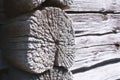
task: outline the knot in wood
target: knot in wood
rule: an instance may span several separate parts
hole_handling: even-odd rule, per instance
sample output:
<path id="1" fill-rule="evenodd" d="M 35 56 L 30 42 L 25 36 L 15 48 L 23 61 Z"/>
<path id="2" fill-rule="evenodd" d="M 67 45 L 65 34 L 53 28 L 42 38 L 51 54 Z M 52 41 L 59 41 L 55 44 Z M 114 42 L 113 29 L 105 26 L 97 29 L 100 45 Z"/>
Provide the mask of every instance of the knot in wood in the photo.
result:
<path id="1" fill-rule="evenodd" d="M 117 49 L 120 47 L 120 44 L 118 42 L 114 44 Z"/>
<path id="2" fill-rule="evenodd" d="M 114 33 L 118 33 L 120 30 L 120 28 L 119 27 L 115 27 L 113 31 Z"/>

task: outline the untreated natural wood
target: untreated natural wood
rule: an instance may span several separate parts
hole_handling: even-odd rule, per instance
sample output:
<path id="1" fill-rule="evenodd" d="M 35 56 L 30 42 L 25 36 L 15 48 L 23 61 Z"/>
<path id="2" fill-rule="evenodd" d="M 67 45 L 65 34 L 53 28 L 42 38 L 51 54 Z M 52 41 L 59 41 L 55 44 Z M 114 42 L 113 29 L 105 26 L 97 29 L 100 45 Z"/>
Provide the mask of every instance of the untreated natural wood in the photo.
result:
<path id="1" fill-rule="evenodd" d="M 77 60 L 76 64 L 79 64 L 80 66 L 78 67 L 82 66 L 86 66 L 84 65 L 88 66 L 91 65 L 96 64 L 100 62 L 102 62 L 106 60 L 114 59 L 115 58 L 119 58 L 119 54 L 117 54 L 119 51 L 119 45 L 117 48 L 116 44 L 120 45 L 119 44 L 119 31 L 120 31 L 117 25 L 119 24 L 117 20 L 110 20 L 112 19 L 106 21 L 102 21 L 98 23 L 94 21 L 93 23 L 91 20 L 91 23 L 84 22 L 83 24 L 82 21 L 80 25 L 80 23 L 75 26 L 77 27 L 75 27 L 77 31 L 76 34 L 76 45 L 77 51 L 76 49 L 77 56 L 76 60 Z M 103 57 L 105 56 L 109 56 L 112 55 L 114 56 L 108 57 Z M 88 62 L 88 65 L 87 64 L 86 62 Z M 79 61 L 80 59 L 81 61 L 81 62 Z M 98 60 L 96 59 L 99 58 Z M 86 60 L 91 60 L 89 61 Z M 81 63 L 82 65 L 80 65 Z M 94 59 L 96 60 L 93 60 Z M 90 63 L 91 61 L 91 64 Z"/>
<path id="2" fill-rule="evenodd" d="M 97 13 L 89 13 L 85 12 L 87 13 L 75 14 L 69 14 L 69 16 L 73 19 L 73 23 L 75 32 L 75 46 L 76 50 L 75 55 L 76 53 L 75 62 L 75 63 L 71 69 L 74 74 L 74 79 L 72 80 L 89 80 L 87 79 L 96 80 L 115 80 L 119 79 L 119 75 L 120 71 L 119 68 L 120 56 L 119 52 L 120 54 L 120 28 L 119 26 L 120 14 L 115 14 L 109 13 L 105 14 Z M 115 68 L 117 69 L 114 69 Z"/>
<path id="3" fill-rule="evenodd" d="M 89 0 L 74 0 L 74 4 L 72 5 L 70 10 L 69 11 L 83 12 L 120 12 L 120 7 L 119 9 L 120 3 L 120 1 L 118 0 L 91 0 L 93 1 Z"/>
<path id="4" fill-rule="evenodd" d="M 86 80 L 90 79 L 95 80 L 102 80 L 100 79 L 105 80 L 120 80 L 120 62 L 116 63 L 110 64 L 109 65 L 101 66 L 97 68 L 95 68 L 93 69 L 82 73 L 74 74 L 74 79 L 72 80 Z"/>
<path id="5" fill-rule="evenodd" d="M 67 16 L 61 9 L 57 8 L 48 7 L 41 11 L 39 10 L 36 11 L 19 17 L 15 19 L 10 20 L 8 24 L 2 27 L 3 28 L 2 30 L 5 37 L 4 40 L 5 40 L 4 47 L 5 56 L 8 62 L 14 66 L 15 66 L 25 71 L 27 71 L 33 73 L 41 73 L 48 70 L 53 68 L 53 66 L 61 66 L 67 68 L 67 69 L 72 66 L 73 62 L 74 54 L 74 47 L 73 49 L 74 43 L 74 32 L 72 28 L 72 24 L 68 17 Z"/>
<path id="6" fill-rule="evenodd" d="M 30 74 L 26 72 L 18 70 L 14 68 L 13 70 L 13 68 L 9 70 L 8 76 L 9 74 L 9 79 L 5 79 L 8 80 L 72 80 L 72 76 L 71 72 L 68 71 L 63 69 L 64 68 L 60 68 L 54 67 L 54 68 L 50 70 L 40 74 Z"/>

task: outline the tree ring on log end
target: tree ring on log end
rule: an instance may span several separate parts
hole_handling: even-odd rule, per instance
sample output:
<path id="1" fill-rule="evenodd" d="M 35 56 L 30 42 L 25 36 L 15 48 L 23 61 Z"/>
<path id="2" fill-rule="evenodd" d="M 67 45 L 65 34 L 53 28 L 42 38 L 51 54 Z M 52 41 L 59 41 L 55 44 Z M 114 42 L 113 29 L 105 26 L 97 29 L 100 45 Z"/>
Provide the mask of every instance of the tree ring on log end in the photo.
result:
<path id="1" fill-rule="evenodd" d="M 18 68 L 31 73 L 37 73 L 35 74 L 41 73 L 45 71 L 49 70 L 53 68 L 53 66 L 61 66 L 67 68 L 71 67 L 73 63 L 74 53 L 74 33 L 73 31 L 71 22 L 64 12 L 60 9 L 56 8 L 48 7 L 41 11 L 39 10 L 34 11 L 36 12 L 29 13 L 25 15 L 15 18 L 9 21 L 10 23 L 2 27 L 4 29 L 2 30 L 7 38 L 5 39 L 5 43 L 4 47 L 6 60 L 12 65 Z M 57 40 L 57 43 L 54 41 Z"/>

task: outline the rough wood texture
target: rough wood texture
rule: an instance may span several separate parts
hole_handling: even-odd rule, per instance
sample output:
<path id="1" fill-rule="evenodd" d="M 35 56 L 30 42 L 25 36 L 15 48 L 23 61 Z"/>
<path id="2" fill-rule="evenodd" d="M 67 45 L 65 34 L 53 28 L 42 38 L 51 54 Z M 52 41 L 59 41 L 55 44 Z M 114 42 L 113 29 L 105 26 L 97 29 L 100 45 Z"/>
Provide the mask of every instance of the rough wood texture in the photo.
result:
<path id="1" fill-rule="evenodd" d="M 40 73 L 50 69 L 52 69 L 53 66 L 62 66 L 66 68 L 67 68 L 71 67 L 73 63 L 74 53 L 74 47 L 73 49 L 74 43 L 74 33 L 72 28 L 72 24 L 68 17 L 66 15 L 61 9 L 49 7 L 50 8 L 45 8 L 45 9 L 41 11 L 39 10 L 36 11 L 19 17 L 8 22 L 11 22 L 5 26 L 2 27 L 3 34 L 7 34 L 3 36 L 5 36 L 5 43 L 2 45 L 6 46 L 2 49 L 4 49 L 5 56 L 8 62 L 13 65 L 25 71 L 27 71 L 33 73 Z"/>
<path id="2" fill-rule="evenodd" d="M 89 79 L 94 80 L 120 80 L 120 62 L 117 63 L 108 65 L 107 65 L 93 69 L 82 73 L 76 74 L 74 74 L 74 79 L 72 80 L 91 80 Z"/>
<path id="3" fill-rule="evenodd" d="M 120 28 L 119 24 L 120 18 L 120 14 L 105 14 L 107 15 L 96 13 L 82 13 L 80 14 L 69 14 L 69 16 L 73 19 L 73 23 L 75 32 L 75 43 L 76 53 L 75 63 L 71 69 L 74 74 L 74 80 L 111 80 L 115 80 L 120 79 L 119 75 L 120 71 L 119 66 L 120 68 L 120 63 L 119 65 L 120 59 Z"/>
<path id="4" fill-rule="evenodd" d="M 71 7 L 70 11 L 75 11 L 79 12 L 77 11 L 83 12 L 87 11 L 90 12 L 120 12 L 120 7 L 119 9 L 120 5 L 120 1 L 118 0 L 91 0 L 93 1 L 89 0 L 74 0 L 74 3 Z"/>
<path id="5" fill-rule="evenodd" d="M 75 63 L 71 69 L 74 74 L 74 80 L 120 80 L 120 76 L 119 75 L 120 71 L 119 66 L 120 68 L 120 29 L 119 25 L 120 19 L 120 13 L 119 15 L 120 9 L 120 1 L 118 0 L 74 0 L 74 4 L 73 4 L 71 9 L 69 11 L 68 9 L 69 16 L 73 19 L 75 34 L 76 37 L 75 40 L 76 54 Z"/>
<path id="6" fill-rule="evenodd" d="M 46 0 L 18 0 L 20 1 L 14 0 L 4 0 L 4 6 L 5 12 L 8 17 L 14 17 L 27 12 L 33 11 L 33 9 L 34 9 L 41 5 L 41 3 L 42 3 Z"/>
<path id="7" fill-rule="evenodd" d="M 5 80 L 72 80 L 72 76 L 71 72 L 68 71 L 63 69 L 64 68 L 60 68 L 54 67 L 54 68 L 50 70 L 40 74 L 31 74 L 18 70 L 14 68 L 15 69 L 10 69 L 9 74 L 8 72 L 9 78 Z"/>

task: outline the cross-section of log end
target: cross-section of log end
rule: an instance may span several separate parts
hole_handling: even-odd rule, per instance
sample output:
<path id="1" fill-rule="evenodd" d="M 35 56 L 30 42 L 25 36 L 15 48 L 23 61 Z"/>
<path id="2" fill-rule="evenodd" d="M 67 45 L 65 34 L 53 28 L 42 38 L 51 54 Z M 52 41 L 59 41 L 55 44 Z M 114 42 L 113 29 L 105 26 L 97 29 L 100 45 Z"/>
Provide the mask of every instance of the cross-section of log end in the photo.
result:
<path id="1" fill-rule="evenodd" d="M 5 48 L 6 53 L 5 53 L 8 60 L 11 65 L 16 66 L 16 68 L 20 68 L 21 70 L 30 72 L 31 74 L 31 70 L 37 74 L 37 73 L 41 73 L 52 68 L 53 68 L 54 62 L 54 61 L 59 64 L 54 66 L 61 67 L 69 67 L 72 65 L 73 57 L 74 54 L 72 46 L 74 45 L 74 38 L 73 33 L 72 24 L 68 17 L 63 10 L 62 10 L 58 8 L 48 7 L 43 10 L 38 10 L 29 14 L 24 15 L 12 20 L 5 26 L 3 31 L 6 32 L 7 32 L 8 38 L 5 42 L 6 45 Z"/>

